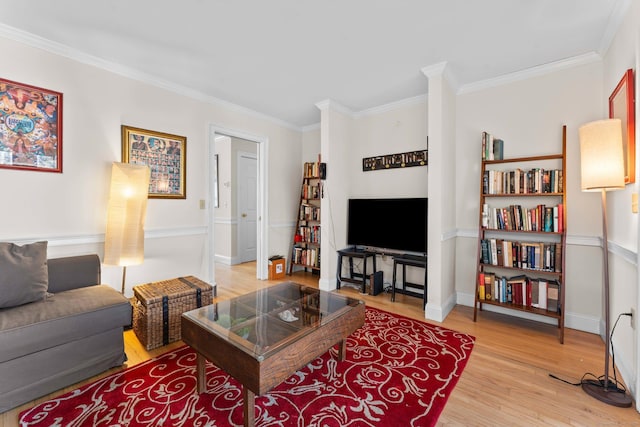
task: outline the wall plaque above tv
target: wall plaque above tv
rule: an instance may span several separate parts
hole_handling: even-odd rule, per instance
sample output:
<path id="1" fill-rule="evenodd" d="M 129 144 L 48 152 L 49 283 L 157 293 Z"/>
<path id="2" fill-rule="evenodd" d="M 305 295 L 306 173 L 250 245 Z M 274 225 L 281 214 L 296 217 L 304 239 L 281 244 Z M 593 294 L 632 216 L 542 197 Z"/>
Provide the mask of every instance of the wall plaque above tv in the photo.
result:
<path id="1" fill-rule="evenodd" d="M 363 158 L 363 171 L 368 171 L 389 169 L 396 168 L 403 168 L 417 166 L 424 166 L 428 164 L 428 150 L 418 150 L 416 151 L 372 157 Z"/>

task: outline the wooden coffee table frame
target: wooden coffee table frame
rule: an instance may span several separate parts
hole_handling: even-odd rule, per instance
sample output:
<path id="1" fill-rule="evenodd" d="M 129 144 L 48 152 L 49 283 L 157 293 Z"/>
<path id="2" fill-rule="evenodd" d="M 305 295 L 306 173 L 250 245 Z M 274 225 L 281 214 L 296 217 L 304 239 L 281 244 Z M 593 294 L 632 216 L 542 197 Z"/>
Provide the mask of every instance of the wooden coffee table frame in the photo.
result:
<path id="1" fill-rule="evenodd" d="M 232 334 L 228 339 L 218 336 L 205 327 L 187 317 L 182 316 L 182 340 L 197 352 L 197 393 L 206 392 L 205 364 L 207 359 L 243 384 L 244 414 L 244 426 L 255 426 L 255 397 L 266 393 L 313 360 L 326 352 L 334 345 L 339 344 L 339 358 L 344 361 L 346 350 L 346 338 L 364 324 L 365 314 L 365 304 L 361 301 L 359 304 L 342 308 L 331 316 L 331 320 L 312 329 L 296 331 L 286 338 L 287 343 L 278 351 L 269 355 L 262 360 L 235 345 L 231 340 L 243 339 Z M 338 298 L 345 298 L 334 294 Z"/>

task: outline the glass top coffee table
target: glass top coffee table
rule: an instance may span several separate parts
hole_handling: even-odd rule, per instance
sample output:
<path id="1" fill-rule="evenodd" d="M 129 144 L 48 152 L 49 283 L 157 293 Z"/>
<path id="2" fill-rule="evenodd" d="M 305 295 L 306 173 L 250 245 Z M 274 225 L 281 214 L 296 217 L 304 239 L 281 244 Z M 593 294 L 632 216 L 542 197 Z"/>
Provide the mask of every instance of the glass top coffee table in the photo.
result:
<path id="1" fill-rule="evenodd" d="M 205 361 L 210 361 L 243 384 L 244 412 L 244 426 L 255 425 L 255 396 L 264 394 L 339 342 L 339 358 L 344 361 L 346 338 L 365 323 L 365 305 L 362 301 L 296 283 L 286 282 L 228 300 L 183 313 L 181 321 L 182 340 L 197 352 L 197 392 L 206 392 Z"/>

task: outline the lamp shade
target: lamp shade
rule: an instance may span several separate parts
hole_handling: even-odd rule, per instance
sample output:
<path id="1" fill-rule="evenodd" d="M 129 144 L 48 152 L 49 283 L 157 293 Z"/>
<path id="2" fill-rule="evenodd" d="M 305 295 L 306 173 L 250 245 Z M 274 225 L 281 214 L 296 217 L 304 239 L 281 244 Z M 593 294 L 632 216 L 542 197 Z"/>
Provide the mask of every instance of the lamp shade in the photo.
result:
<path id="1" fill-rule="evenodd" d="M 112 172 L 105 239 L 105 250 L 104 263 L 110 265 L 128 266 L 142 263 L 144 259 L 144 226 L 147 205 L 150 171 L 147 166 L 114 162 Z"/>
<path id="2" fill-rule="evenodd" d="M 615 190 L 624 188 L 624 170 L 622 132 L 621 119 L 607 119 L 587 123 L 579 128 L 580 149 L 581 157 L 581 191 Z"/>

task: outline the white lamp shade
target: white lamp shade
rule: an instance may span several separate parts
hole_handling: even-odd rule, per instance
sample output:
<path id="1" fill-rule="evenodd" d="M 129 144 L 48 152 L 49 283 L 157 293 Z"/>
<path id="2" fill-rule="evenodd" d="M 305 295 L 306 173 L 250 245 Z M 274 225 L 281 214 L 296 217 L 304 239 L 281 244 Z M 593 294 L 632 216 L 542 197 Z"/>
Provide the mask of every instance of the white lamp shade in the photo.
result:
<path id="1" fill-rule="evenodd" d="M 624 188 L 624 164 L 623 155 L 622 128 L 620 119 L 607 119 L 587 123 L 579 128 L 580 149 L 581 157 L 581 191 L 588 191 L 615 190 Z"/>
<path id="2" fill-rule="evenodd" d="M 148 166 L 122 163 L 113 163 L 112 174 L 106 226 L 104 263 L 110 265 L 128 266 L 142 263 L 144 259 L 144 224 L 146 216 L 150 170 Z"/>

